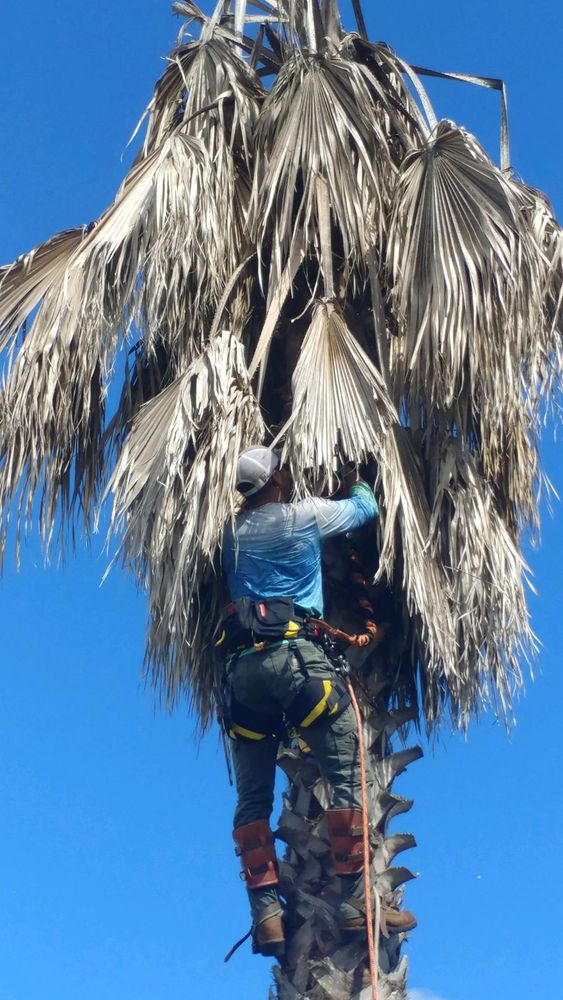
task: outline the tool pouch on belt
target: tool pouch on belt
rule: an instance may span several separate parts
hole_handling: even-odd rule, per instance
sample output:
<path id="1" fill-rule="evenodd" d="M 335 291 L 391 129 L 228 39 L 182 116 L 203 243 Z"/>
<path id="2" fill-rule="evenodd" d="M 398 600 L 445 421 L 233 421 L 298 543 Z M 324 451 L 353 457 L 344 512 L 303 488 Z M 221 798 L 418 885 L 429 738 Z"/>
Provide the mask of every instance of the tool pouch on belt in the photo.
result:
<path id="1" fill-rule="evenodd" d="M 248 597 L 242 597 L 228 606 L 224 627 L 226 635 L 226 651 L 228 655 L 237 650 L 247 648 L 260 643 L 273 643 L 298 634 L 303 622 L 303 614 L 296 609 L 293 600 L 288 597 L 274 597 L 266 599 L 254 600 Z"/>

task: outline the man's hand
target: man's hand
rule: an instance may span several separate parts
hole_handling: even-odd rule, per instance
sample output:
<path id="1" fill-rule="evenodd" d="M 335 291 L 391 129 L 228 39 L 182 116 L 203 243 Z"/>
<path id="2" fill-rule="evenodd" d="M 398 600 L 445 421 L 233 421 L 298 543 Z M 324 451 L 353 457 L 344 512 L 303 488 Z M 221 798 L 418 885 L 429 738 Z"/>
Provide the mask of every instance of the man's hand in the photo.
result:
<path id="1" fill-rule="evenodd" d="M 357 466 L 351 463 L 347 463 L 347 464 L 342 471 L 341 476 L 342 483 L 345 484 L 348 489 L 356 482 L 360 481 L 361 478 Z"/>
<path id="2" fill-rule="evenodd" d="M 350 462 L 341 468 L 337 474 L 340 482 L 339 488 L 333 496 L 336 499 L 343 499 L 348 498 L 351 485 L 361 480 L 357 466 Z"/>

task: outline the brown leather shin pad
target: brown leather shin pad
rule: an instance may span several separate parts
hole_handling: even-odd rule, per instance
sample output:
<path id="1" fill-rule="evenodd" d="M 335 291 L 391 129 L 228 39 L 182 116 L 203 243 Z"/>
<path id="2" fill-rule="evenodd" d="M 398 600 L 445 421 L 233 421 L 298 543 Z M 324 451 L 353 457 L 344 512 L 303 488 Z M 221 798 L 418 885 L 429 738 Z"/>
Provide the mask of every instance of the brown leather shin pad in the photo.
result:
<path id="1" fill-rule="evenodd" d="M 326 814 L 332 855 L 336 874 L 341 875 L 360 874 L 363 870 L 363 814 L 360 809 L 329 809 Z"/>
<path id="2" fill-rule="evenodd" d="M 258 889 L 278 884 L 278 878 L 277 861 L 272 832 L 268 820 L 258 820 L 233 830 L 233 837 L 237 846 L 235 852 L 241 859 L 242 872 L 241 876 L 246 882 L 248 889 Z"/>

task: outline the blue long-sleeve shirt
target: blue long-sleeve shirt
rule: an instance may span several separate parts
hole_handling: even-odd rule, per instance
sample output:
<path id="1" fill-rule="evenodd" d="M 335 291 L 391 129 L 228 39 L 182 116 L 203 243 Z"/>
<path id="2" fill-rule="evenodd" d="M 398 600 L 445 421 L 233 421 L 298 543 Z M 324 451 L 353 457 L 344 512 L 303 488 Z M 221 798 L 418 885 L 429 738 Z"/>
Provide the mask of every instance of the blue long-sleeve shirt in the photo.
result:
<path id="1" fill-rule="evenodd" d="M 257 508 L 244 509 L 237 518 L 234 532 L 228 531 L 225 539 L 223 562 L 232 601 L 245 596 L 255 599 L 280 596 L 290 596 L 296 604 L 319 615 L 323 613 L 321 561 L 321 544 L 324 539 L 357 529 L 378 516 L 378 506 L 371 488 L 362 482 L 352 484 L 349 499 L 336 501 L 317 498 L 311 498 L 295 503 L 269 503 Z"/>

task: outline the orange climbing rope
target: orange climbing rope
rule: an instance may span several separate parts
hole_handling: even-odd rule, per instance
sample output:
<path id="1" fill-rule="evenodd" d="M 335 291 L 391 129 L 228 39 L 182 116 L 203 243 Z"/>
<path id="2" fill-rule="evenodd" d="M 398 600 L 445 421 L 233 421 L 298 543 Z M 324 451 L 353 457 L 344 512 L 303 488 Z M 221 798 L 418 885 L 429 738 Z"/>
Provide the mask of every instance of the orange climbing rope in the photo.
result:
<path id="1" fill-rule="evenodd" d="M 377 976 L 378 964 L 376 954 L 376 946 L 374 926 L 370 871 L 370 847 L 365 749 L 363 737 L 363 719 L 351 679 L 347 675 L 346 682 L 348 691 L 356 718 L 358 733 L 363 822 L 363 854 L 365 907 L 372 1000 L 377 1000 Z M 373 620 L 374 612 L 359 553 L 355 545 L 351 542 L 349 555 L 353 568 L 350 581 L 360 590 L 358 603 L 364 617 L 364 633 L 357 635 L 349 635 L 331 626 L 324 620 L 317 620 L 317 626 L 333 638 L 344 642 L 353 647 L 362 648 L 377 642 L 381 637 L 380 630 Z"/>
<path id="2" fill-rule="evenodd" d="M 350 677 L 346 677 L 346 681 L 349 694 L 356 718 L 358 729 L 359 755 L 361 783 L 363 821 L 363 850 L 365 906 L 372 999 L 377 1000 L 377 969 L 374 934 L 374 924 L 372 906 L 370 870 L 370 844 L 369 831 L 365 750 L 363 738 L 363 722 L 361 712 Z"/>

